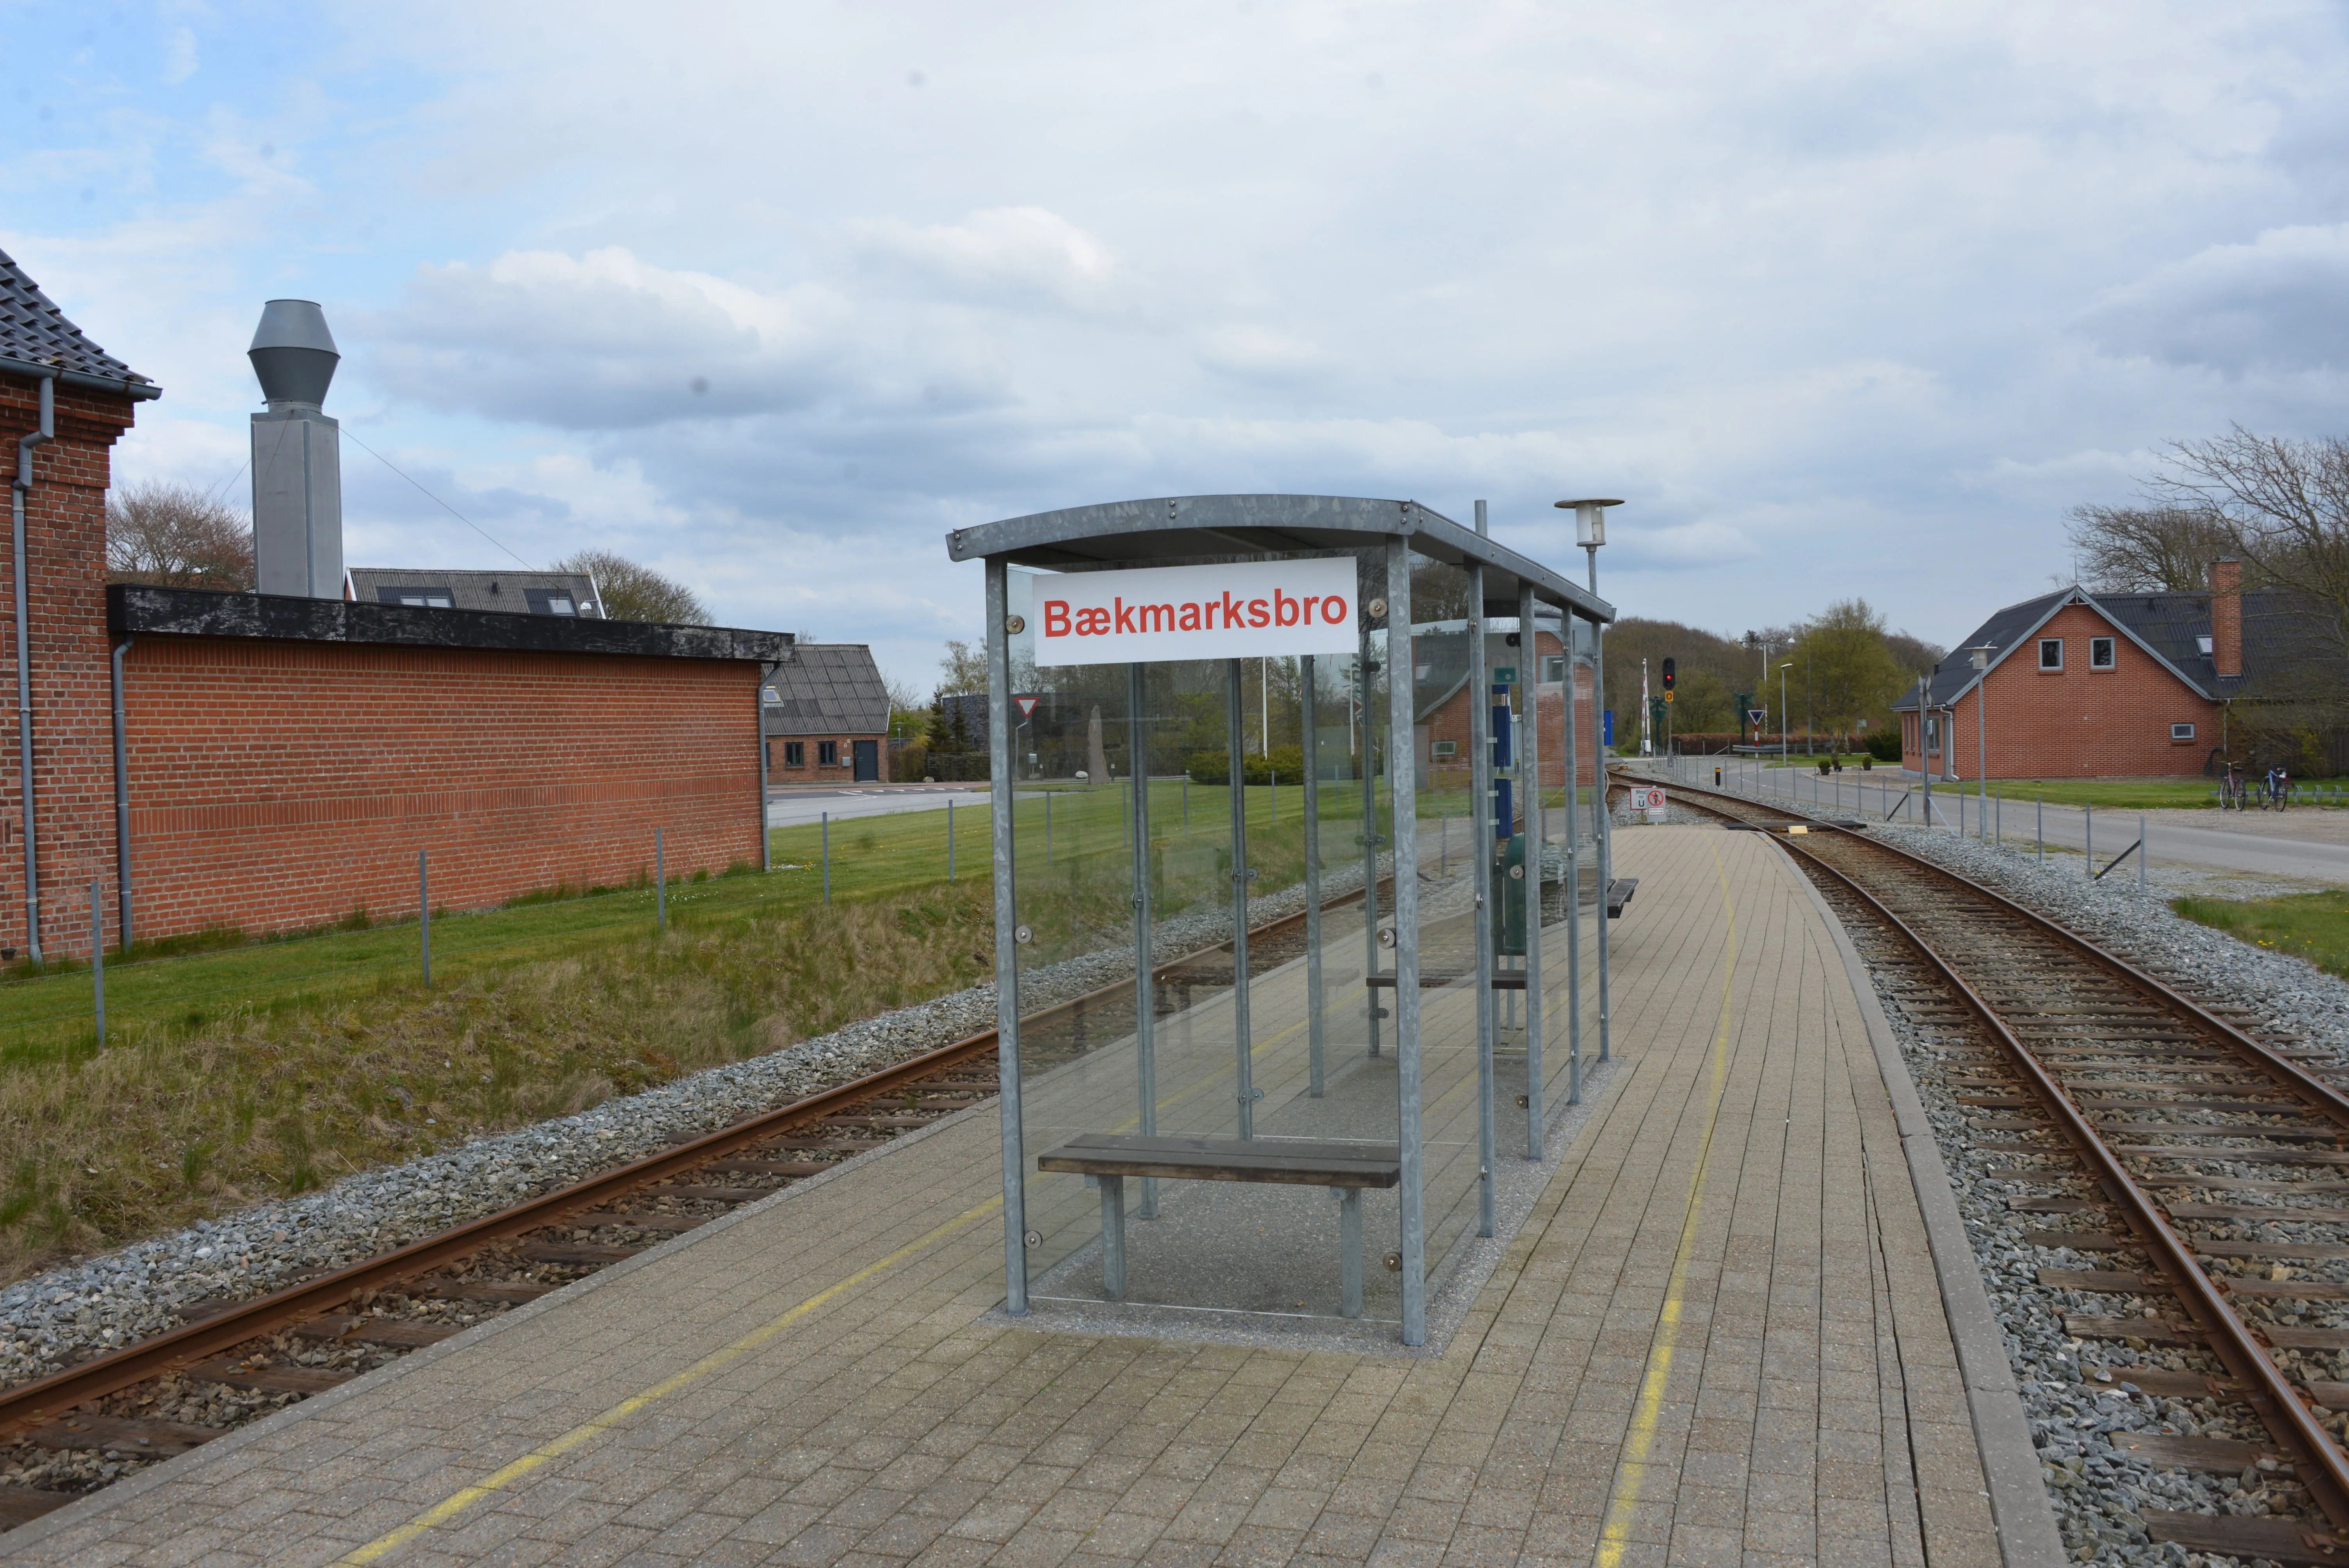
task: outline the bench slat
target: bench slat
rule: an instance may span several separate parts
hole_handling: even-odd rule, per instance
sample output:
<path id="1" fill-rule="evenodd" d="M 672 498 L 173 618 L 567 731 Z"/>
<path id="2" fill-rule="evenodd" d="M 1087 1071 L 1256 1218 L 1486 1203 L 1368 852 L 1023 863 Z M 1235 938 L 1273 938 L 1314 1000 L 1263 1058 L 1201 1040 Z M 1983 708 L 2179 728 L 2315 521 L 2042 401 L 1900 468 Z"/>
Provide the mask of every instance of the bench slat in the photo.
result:
<path id="1" fill-rule="evenodd" d="M 1392 1144 L 1359 1144 L 1299 1140 L 1218 1140 L 1097 1134 L 1081 1136 L 1038 1157 L 1040 1171 L 1088 1174 L 1340 1187 L 1392 1188 L 1400 1183 L 1400 1156 Z"/>

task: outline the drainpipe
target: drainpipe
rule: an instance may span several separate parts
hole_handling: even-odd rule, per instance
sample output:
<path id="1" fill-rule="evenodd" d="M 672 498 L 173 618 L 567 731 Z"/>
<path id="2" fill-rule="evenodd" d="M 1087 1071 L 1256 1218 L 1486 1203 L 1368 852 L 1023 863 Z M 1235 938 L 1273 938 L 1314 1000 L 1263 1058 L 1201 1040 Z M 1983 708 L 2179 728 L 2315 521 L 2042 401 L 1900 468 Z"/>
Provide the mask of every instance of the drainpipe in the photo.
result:
<path id="1" fill-rule="evenodd" d="M 119 949 L 127 953 L 133 940 L 129 797 L 126 759 L 124 656 L 136 639 L 128 634 L 112 649 L 112 720 L 118 863 Z"/>
<path id="2" fill-rule="evenodd" d="M 15 476 L 11 486 L 18 721 L 28 955 L 36 965 L 42 961 L 36 851 L 26 563 L 26 502 L 32 485 L 32 450 L 53 440 L 55 433 L 55 371 L 39 379 L 39 428 L 18 439 Z"/>

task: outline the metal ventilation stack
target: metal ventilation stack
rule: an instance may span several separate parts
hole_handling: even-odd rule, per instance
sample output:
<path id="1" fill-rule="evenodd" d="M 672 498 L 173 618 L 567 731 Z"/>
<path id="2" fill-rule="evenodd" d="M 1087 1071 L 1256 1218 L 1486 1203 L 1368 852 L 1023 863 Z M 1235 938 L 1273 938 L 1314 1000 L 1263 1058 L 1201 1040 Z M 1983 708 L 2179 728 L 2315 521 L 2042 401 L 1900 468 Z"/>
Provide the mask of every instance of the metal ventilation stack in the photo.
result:
<path id="1" fill-rule="evenodd" d="M 248 352 L 269 407 L 252 419 L 253 510 L 258 590 L 261 593 L 340 599 L 344 569 L 337 423 L 320 408 L 340 357 L 317 304 L 281 298 L 268 302 Z"/>

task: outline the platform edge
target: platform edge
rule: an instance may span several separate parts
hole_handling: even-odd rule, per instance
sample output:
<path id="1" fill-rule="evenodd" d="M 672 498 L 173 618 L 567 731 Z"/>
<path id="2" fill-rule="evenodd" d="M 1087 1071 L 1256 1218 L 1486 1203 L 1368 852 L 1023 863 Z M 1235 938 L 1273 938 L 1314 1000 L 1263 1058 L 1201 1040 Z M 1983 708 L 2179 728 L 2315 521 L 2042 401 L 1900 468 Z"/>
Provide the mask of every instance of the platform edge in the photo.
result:
<path id="1" fill-rule="evenodd" d="M 2047 1493 L 2021 1396 L 1940 1149 L 1871 976 L 1842 922 L 1784 847 L 1779 851 L 1827 927 L 1853 986 L 1895 1117 L 1899 1140 L 1922 1217 L 1982 1459 L 2002 1561 L 2010 1568 L 2052 1568 L 2069 1562 Z"/>

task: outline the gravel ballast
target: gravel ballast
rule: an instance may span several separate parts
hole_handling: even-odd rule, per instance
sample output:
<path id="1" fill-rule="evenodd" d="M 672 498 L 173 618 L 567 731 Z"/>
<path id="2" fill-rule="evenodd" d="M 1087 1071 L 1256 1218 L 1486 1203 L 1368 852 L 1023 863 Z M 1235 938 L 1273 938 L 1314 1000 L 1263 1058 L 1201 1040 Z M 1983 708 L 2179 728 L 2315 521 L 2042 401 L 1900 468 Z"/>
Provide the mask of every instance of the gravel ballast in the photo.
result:
<path id="1" fill-rule="evenodd" d="M 2074 1161 L 1978 1148 L 1957 1095 L 1982 1090 L 1950 1082 L 1951 1073 L 1979 1073 L 1976 1041 L 1907 1011 L 1898 989 L 1878 974 L 1878 989 L 1933 1127 L 2022 1393 L 2065 1547 L 2075 1562 L 2185 1564 L 2230 1562 L 2150 1541 L 2142 1514 L 2148 1510 L 2316 1518 L 2306 1492 L 2274 1461 L 2259 1461 L 2233 1477 L 2151 1467 L 2115 1445 L 2132 1431 L 2272 1442 L 2241 1404 L 2148 1396 L 2127 1380 L 2127 1366 L 2203 1371 L 2218 1365 L 2201 1348 L 2151 1339 L 2073 1338 L 2063 1315 L 2181 1317 L 2175 1297 L 2079 1292 L 2040 1284 L 2039 1271 L 2141 1268 L 2115 1255 L 2045 1248 L 2023 1239 L 2024 1231 L 2078 1228 L 2060 1216 L 2015 1212 L 2008 1200 L 2023 1195 L 2093 1197 Z M 2162 900 L 2167 892 L 2212 892 L 2202 876 L 2154 866 L 2150 894 L 2138 892 L 2132 866 L 2094 883 L 2075 854 L 2037 864 L 2028 844 L 2019 851 L 1911 827 L 1875 825 L 1871 834 L 1950 868 L 2076 932 L 2206 1006 L 2249 1010 L 2230 1019 L 2267 1040 L 2326 1049 L 2334 1061 L 2302 1063 L 2327 1074 L 2349 1061 L 2349 985 L 2286 954 L 2254 947 L 2178 916 Z M 2238 1307 L 2303 1328 L 2349 1326 L 2344 1303 L 2241 1298 Z M 2329 1380 L 2349 1376 L 2349 1355 L 2286 1349 L 2276 1354 L 2289 1374 Z M 2338 1243 L 2338 1228 L 2250 1222 L 2220 1235 Z M 2349 1265 L 2325 1262 L 2294 1268 L 2294 1276 L 2349 1280 Z M 2243 1166 L 2230 1174 L 2274 1178 L 2276 1168 Z"/>
<path id="2" fill-rule="evenodd" d="M 636 1095 L 612 1099 L 579 1114 L 474 1140 L 402 1165 L 352 1175 L 318 1192 L 273 1201 L 37 1274 L 0 1290 L 0 1387 L 13 1387 L 176 1327 L 178 1306 L 206 1301 L 251 1298 L 406 1244 L 995 1026 L 997 989 L 989 983 L 859 1022 L 779 1051 L 693 1074 Z M 1024 1013 L 1100 988 L 1134 973 L 1131 945 L 1111 947 L 1020 974 Z M 1158 923 L 1153 952 L 1158 963 L 1229 939 L 1229 911 L 1200 908 Z M 1250 923 L 1285 917 L 1306 907 L 1302 884 L 1251 900 Z M 1330 868 L 1321 879 L 1325 901 L 1360 890 L 1360 865 Z"/>

